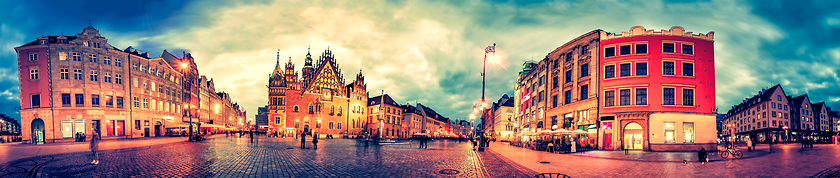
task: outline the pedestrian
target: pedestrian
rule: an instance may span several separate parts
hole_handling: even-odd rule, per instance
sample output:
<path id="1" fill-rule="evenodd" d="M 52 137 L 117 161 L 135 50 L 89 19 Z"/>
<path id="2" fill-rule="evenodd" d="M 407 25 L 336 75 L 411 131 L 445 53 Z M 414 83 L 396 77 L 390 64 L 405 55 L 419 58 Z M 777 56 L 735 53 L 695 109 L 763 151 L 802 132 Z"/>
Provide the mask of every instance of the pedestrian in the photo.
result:
<path id="1" fill-rule="evenodd" d="M 99 159 L 97 151 L 98 151 L 98 142 L 97 138 L 99 135 L 97 132 L 96 128 L 93 128 L 92 131 L 92 138 L 90 144 L 90 148 L 93 155 L 93 159 L 91 163 L 92 164 L 97 165 L 95 164 L 99 164 Z"/>
<path id="2" fill-rule="evenodd" d="M 305 141 L 306 143 L 305 136 L 306 136 L 305 132 L 301 132 L 300 136 L 301 142 L 300 148 L 303 149 L 305 149 Z"/>
<path id="3" fill-rule="evenodd" d="M 253 143 L 253 141 L 254 137 L 253 132 L 251 132 L 249 131 L 250 142 Z"/>
<path id="4" fill-rule="evenodd" d="M 476 142 L 475 138 L 471 138 L 471 141 L 470 139 L 472 146 L 472 147 L 475 152 Z"/>
<path id="5" fill-rule="evenodd" d="M 707 153 L 705 149 L 706 148 L 701 148 L 701 149 L 698 154 L 699 162 L 702 162 L 700 163 L 705 164 L 705 162 L 708 162 Z"/>
<path id="6" fill-rule="evenodd" d="M 749 151 L 751 152 L 753 149 L 753 145 L 751 137 L 750 139 L 747 139 L 746 142 L 748 150 Z"/>
<path id="7" fill-rule="evenodd" d="M 314 134 L 316 135 L 313 135 L 313 139 L 312 141 L 314 149 L 317 149 L 318 137 L 319 137 L 318 134 Z"/>

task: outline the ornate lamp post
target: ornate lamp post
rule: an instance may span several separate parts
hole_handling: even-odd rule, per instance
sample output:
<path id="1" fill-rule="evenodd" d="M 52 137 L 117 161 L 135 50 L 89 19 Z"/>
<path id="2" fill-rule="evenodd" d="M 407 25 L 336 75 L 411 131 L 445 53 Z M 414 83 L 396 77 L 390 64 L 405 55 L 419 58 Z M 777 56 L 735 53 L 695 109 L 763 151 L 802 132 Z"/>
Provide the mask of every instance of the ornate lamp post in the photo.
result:
<path id="1" fill-rule="evenodd" d="M 785 141 L 788 142 L 789 140 L 788 130 L 788 126 L 784 125 L 786 126 L 783 126 L 783 128 L 785 131 Z"/>
<path id="2" fill-rule="evenodd" d="M 187 82 L 185 83 L 186 85 L 184 86 L 189 86 L 190 90 L 190 92 L 188 96 L 190 99 L 186 100 L 188 104 L 185 104 L 185 108 L 187 109 L 187 113 L 186 113 L 189 117 L 189 139 L 188 139 L 191 143 L 193 140 L 193 128 L 192 124 L 193 124 L 192 120 L 191 107 L 191 89 L 192 91 L 191 84 L 191 80 L 186 79 L 188 78 L 186 72 L 188 66 L 189 65 L 185 62 L 181 64 L 181 67 L 183 78 L 182 82 Z M 185 91 L 187 87 L 182 87 L 182 91 Z"/>
<path id="3" fill-rule="evenodd" d="M 481 112 L 482 127 L 487 127 L 487 123 L 483 123 L 485 122 L 485 113 L 484 109 L 486 109 L 487 103 L 486 105 L 485 94 L 485 87 L 486 69 L 487 57 L 488 53 L 492 53 L 494 57 L 495 55 L 495 48 L 496 44 L 494 42 L 493 46 L 489 46 L 485 48 L 485 54 L 483 62 L 483 67 L 481 75 L 482 77 L 482 86 L 481 107 Z M 484 151 L 484 144 L 486 137 L 485 139 L 484 129 L 482 128 L 480 137 L 481 143 L 479 144 L 478 151 Z"/>

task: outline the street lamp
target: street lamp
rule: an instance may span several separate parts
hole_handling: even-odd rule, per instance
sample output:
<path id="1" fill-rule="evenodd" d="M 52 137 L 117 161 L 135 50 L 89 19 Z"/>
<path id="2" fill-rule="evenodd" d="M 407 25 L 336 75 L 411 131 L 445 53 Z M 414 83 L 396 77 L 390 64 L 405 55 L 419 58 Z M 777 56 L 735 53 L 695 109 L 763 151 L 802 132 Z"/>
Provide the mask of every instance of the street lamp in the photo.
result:
<path id="1" fill-rule="evenodd" d="M 485 92 L 486 66 L 488 53 L 492 53 L 493 57 L 495 57 L 495 48 L 496 44 L 494 42 L 493 46 L 489 46 L 485 48 L 485 53 L 483 63 L 483 67 L 481 75 L 482 77 L 482 92 L 481 101 L 482 107 L 481 105 L 482 112 L 481 116 L 482 124 L 485 125 L 488 123 L 484 123 L 484 115 L 483 111 L 486 107 Z M 478 151 L 484 151 L 484 139 L 486 139 L 483 133 L 480 136 L 482 143 L 479 144 Z M 482 129 L 482 133 L 483 131 L 485 129 Z"/>
<path id="2" fill-rule="evenodd" d="M 189 87 L 190 89 L 190 93 L 188 93 L 189 98 L 187 102 L 189 103 L 184 105 L 187 110 L 187 114 L 189 118 L 189 139 L 187 139 L 191 142 L 194 141 L 193 138 L 193 124 L 191 110 L 191 91 L 192 89 L 190 80 L 186 79 L 188 78 L 186 72 L 188 65 L 186 62 L 182 62 L 184 63 L 181 63 L 181 69 L 183 77 L 183 78 L 182 82 L 186 82 L 185 85 L 181 85 L 186 87 L 182 87 L 182 91 L 186 91 L 186 88 Z"/>
<path id="3" fill-rule="evenodd" d="M 788 141 L 789 141 L 788 128 L 789 127 L 785 125 L 784 127 L 783 125 L 783 129 L 784 129 L 786 134 L 785 135 L 785 140 Z"/>

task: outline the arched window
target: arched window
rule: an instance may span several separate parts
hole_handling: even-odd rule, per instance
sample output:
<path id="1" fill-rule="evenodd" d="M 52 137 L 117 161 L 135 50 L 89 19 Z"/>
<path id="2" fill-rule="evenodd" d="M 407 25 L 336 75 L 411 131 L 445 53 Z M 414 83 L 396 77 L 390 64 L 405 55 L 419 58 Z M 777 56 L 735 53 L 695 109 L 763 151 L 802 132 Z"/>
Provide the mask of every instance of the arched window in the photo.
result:
<path id="1" fill-rule="evenodd" d="M 313 106 L 311 103 L 309 106 L 309 111 L 308 109 L 309 114 L 314 114 L 314 111 Z"/>
<path id="2" fill-rule="evenodd" d="M 342 115 L 342 108 L 343 107 L 339 106 L 338 110 L 338 114 L 337 112 L 338 116 L 340 116 Z"/>
<path id="3" fill-rule="evenodd" d="M 299 112 L 299 108 L 296 104 L 294 107 L 294 112 Z"/>
<path id="4" fill-rule="evenodd" d="M 336 114 L 335 113 L 335 109 L 334 105 L 331 105 L 330 110 L 330 115 Z"/>

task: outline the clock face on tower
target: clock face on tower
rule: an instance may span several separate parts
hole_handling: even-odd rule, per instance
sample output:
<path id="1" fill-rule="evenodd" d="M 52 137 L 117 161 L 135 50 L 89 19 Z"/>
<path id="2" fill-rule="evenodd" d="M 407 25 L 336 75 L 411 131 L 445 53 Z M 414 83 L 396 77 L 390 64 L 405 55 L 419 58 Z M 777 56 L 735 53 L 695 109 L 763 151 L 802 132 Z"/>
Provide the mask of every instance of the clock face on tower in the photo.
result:
<path id="1" fill-rule="evenodd" d="M 330 100 L 332 95 L 331 96 L 331 91 L 329 90 L 324 90 L 322 95 L 325 100 Z"/>

